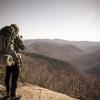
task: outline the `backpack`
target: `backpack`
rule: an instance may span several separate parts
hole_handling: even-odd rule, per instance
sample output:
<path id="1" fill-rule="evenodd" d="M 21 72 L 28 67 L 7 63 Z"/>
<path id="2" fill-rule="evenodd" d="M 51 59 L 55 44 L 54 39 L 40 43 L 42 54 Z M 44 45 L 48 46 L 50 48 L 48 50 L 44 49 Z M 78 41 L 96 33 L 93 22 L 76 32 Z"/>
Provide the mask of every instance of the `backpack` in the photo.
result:
<path id="1" fill-rule="evenodd" d="M 11 52 L 14 51 L 13 41 L 14 33 L 14 29 L 9 26 L 7 26 L 3 28 L 0 30 L 0 66 L 4 65 L 9 66 L 11 66 L 13 62 L 13 57 L 11 56 Z"/>

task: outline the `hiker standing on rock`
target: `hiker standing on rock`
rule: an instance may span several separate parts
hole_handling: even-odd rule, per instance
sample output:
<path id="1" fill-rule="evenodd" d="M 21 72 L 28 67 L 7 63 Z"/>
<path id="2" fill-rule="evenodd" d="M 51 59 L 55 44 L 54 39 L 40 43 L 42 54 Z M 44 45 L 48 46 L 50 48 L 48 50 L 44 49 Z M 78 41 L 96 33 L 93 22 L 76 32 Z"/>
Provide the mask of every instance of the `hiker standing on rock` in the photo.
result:
<path id="1" fill-rule="evenodd" d="M 3 34 L 7 34 L 11 32 L 12 35 L 9 35 L 10 39 L 9 37 L 9 40 L 7 40 L 7 45 L 6 50 L 5 48 L 6 52 L 10 52 L 7 54 L 11 54 L 11 55 L 13 59 L 13 63 L 11 65 L 7 65 L 6 68 L 5 84 L 6 86 L 7 96 L 5 97 L 9 97 L 10 96 L 13 100 L 14 98 L 17 99 L 21 97 L 16 96 L 17 80 L 18 82 L 19 73 L 19 69 L 21 62 L 21 54 L 19 52 L 20 49 L 23 50 L 25 49 L 25 47 L 21 38 L 22 38 L 22 36 L 20 37 L 18 33 L 19 31 L 19 29 L 16 24 L 12 24 L 9 26 L 7 26 L 1 29 L 1 34 L 3 31 Z"/>

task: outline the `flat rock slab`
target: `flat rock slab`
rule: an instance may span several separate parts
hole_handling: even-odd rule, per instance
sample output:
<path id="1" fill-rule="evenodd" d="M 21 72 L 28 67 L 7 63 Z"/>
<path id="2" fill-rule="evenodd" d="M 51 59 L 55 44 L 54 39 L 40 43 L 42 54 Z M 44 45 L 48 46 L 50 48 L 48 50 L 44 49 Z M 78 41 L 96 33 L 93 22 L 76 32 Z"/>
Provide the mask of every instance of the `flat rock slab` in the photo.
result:
<path id="1" fill-rule="evenodd" d="M 52 91 L 51 91 L 47 89 L 43 88 L 33 85 L 29 84 L 24 84 L 26 85 L 19 85 L 17 89 L 17 95 L 21 96 L 21 99 L 19 100 L 77 100 L 79 99 L 72 98 L 64 94 L 59 93 Z M 1 92 L 5 90 L 4 86 L 0 85 L 0 93 L 3 93 Z"/>
<path id="2" fill-rule="evenodd" d="M 36 86 L 31 85 L 27 84 L 27 85 L 21 87 L 17 89 L 17 93 L 18 95 L 22 95 L 22 96 L 21 100 L 77 100 L 79 99 L 75 99 L 63 94 L 51 91 L 47 89 Z"/>

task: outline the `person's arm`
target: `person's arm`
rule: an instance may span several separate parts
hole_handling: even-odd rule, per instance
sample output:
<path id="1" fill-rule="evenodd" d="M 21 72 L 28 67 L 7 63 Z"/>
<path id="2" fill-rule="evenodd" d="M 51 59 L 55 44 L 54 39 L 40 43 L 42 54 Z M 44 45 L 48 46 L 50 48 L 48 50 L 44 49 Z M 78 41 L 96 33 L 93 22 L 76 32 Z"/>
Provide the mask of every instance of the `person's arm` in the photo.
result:
<path id="1" fill-rule="evenodd" d="M 24 50 L 25 49 L 25 45 L 23 43 L 22 39 L 20 37 L 16 37 L 14 41 L 18 48 L 21 48 L 19 49 Z"/>

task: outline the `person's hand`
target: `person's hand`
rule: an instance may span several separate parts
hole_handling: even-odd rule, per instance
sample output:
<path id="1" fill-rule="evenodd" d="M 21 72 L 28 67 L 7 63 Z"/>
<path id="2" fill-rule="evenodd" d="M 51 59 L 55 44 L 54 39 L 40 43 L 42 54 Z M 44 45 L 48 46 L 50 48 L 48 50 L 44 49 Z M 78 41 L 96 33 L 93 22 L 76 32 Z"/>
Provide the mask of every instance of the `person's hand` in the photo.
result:
<path id="1" fill-rule="evenodd" d="M 12 66 L 14 66 L 15 65 L 15 61 L 13 61 Z"/>

